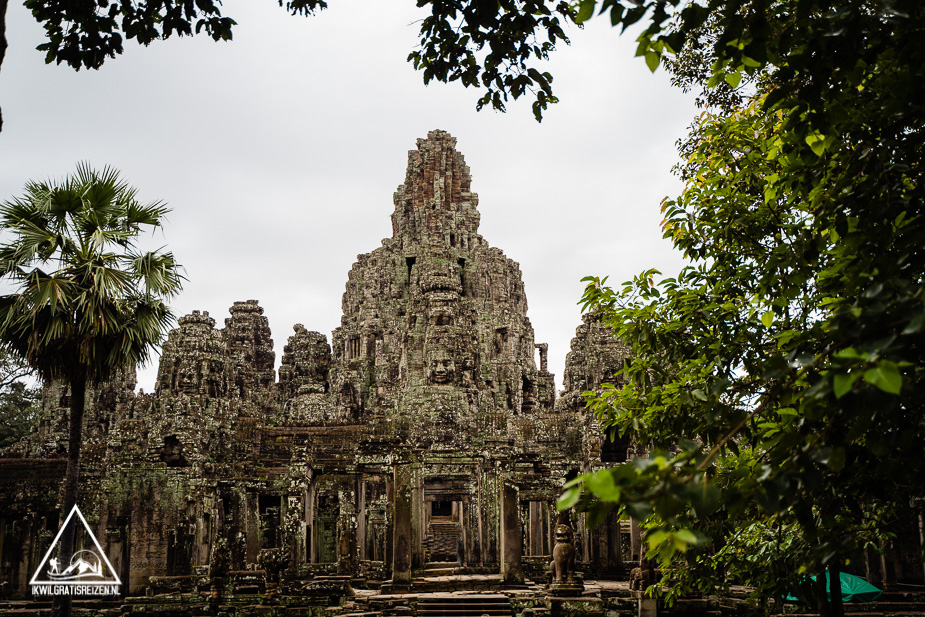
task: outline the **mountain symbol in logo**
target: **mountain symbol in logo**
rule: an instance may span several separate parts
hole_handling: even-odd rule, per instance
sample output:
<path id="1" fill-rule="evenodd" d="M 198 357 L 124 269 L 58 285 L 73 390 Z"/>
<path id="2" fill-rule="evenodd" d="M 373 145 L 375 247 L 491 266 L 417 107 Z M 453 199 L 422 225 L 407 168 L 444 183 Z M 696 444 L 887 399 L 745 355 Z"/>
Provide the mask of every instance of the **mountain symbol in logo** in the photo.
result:
<path id="1" fill-rule="evenodd" d="M 91 551 L 87 550 L 80 550 L 73 555 L 70 561 L 70 565 L 62 571 L 59 571 L 60 567 L 60 563 L 58 557 L 53 558 L 48 561 L 49 567 L 47 574 L 51 580 L 58 582 L 63 581 L 84 579 L 90 577 L 103 578 L 102 563 L 98 556 Z"/>
<path id="2" fill-rule="evenodd" d="M 65 520 L 30 581 L 30 585 L 43 584 L 73 585 L 91 583 L 99 583 L 121 585 L 121 581 L 112 566 L 78 507 L 75 505 Z M 61 557 L 61 538 L 65 529 L 71 524 L 77 525 L 79 520 L 80 524 L 75 530 L 75 551 L 67 563 L 63 563 Z"/>

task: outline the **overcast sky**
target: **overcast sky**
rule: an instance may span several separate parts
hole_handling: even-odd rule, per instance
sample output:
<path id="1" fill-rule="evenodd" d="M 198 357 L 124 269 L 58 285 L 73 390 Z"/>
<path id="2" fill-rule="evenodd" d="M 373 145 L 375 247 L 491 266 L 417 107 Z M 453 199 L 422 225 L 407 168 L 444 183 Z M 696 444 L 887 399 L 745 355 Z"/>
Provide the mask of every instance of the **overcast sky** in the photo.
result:
<path id="1" fill-rule="evenodd" d="M 511 104 L 507 114 L 474 110 L 479 92 L 456 84 L 423 86 L 422 75 L 404 60 L 417 43 L 419 11 L 412 0 L 333 1 L 329 9 L 308 18 L 290 16 L 273 1 L 230 0 L 224 11 L 238 22 L 232 42 L 216 43 L 205 37 L 162 40 L 145 49 L 128 40 L 125 54 L 90 72 L 46 64 L 37 47 L 44 32 L 22 5 L 13 0 L 7 14 L 8 51 L 0 73 L 0 104 L 5 122 L 0 137 L 0 201 L 22 194 L 26 180 L 64 177 L 81 161 L 117 167 L 145 201 L 164 200 L 173 209 L 161 240 L 185 267 L 189 281 L 173 305 L 178 316 L 196 309 L 209 311 L 221 327 L 234 300 L 258 299 L 270 321 L 279 365 L 283 347 L 296 322 L 328 335 L 339 323 L 347 274 L 357 255 L 374 250 L 391 232 L 392 193 L 404 181 L 407 153 L 431 129 L 450 131 L 470 168 L 481 214 L 480 235 L 521 265 L 536 341 L 549 343 L 549 366 L 560 387 L 565 355 L 580 319 L 581 278 L 594 273 L 619 283 L 648 267 L 676 273 L 682 262 L 659 233 L 660 201 L 680 188 L 670 171 L 677 158 L 675 146 L 696 114 L 692 97 L 670 87 L 664 70 L 652 74 L 634 54 L 633 36 L 619 36 L 606 19 L 593 20 L 584 30 L 571 29 L 572 46 L 560 46 L 548 65 L 560 103 L 550 108 L 542 124 L 535 123 L 527 100 Z M 157 360 L 139 374 L 139 387 L 152 391 Z"/>

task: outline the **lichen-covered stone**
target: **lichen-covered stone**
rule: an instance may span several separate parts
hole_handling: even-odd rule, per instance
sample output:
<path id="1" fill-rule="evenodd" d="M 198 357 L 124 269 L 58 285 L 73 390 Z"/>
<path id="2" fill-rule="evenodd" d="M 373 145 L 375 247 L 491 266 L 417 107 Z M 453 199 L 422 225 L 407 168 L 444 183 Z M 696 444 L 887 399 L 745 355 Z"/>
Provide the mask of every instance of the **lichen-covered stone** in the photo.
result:
<path id="1" fill-rule="evenodd" d="M 163 344 L 156 385 L 156 394 L 165 398 L 183 395 L 200 399 L 213 399 L 225 396 L 228 390 L 226 367 L 226 345 L 221 333 L 214 328 L 215 320 L 206 312 L 193 311 L 193 313 L 182 317 L 178 321 L 178 328 L 170 332 L 167 341 Z"/>
<path id="2" fill-rule="evenodd" d="M 263 308 L 259 306 L 257 300 L 249 300 L 245 302 L 236 302 L 229 310 L 232 316 L 225 320 L 225 327 L 222 333 L 225 342 L 228 364 L 226 370 L 229 380 L 229 385 L 239 397 L 243 398 L 258 391 L 271 389 L 275 381 L 273 342 L 267 318 L 263 314 Z"/>
<path id="3" fill-rule="evenodd" d="M 563 383 L 564 391 L 556 402 L 556 408 L 559 413 L 579 413 L 586 406 L 582 393 L 588 391 L 598 391 L 603 383 L 619 384 L 619 379 L 614 377 L 615 373 L 623 368 L 625 363 L 630 357 L 630 348 L 615 338 L 612 331 L 602 324 L 599 315 L 589 313 L 582 316 L 582 323 L 576 330 L 576 335 L 571 342 L 571 349 L 566 358 Z M 625 461 L 631 441 L 629 437 L 613 433 L 604 435 L 593 413 L 586 413 L 581 431 L 583 458 L 593 464 L 597 462 L 612 463 Z"/>

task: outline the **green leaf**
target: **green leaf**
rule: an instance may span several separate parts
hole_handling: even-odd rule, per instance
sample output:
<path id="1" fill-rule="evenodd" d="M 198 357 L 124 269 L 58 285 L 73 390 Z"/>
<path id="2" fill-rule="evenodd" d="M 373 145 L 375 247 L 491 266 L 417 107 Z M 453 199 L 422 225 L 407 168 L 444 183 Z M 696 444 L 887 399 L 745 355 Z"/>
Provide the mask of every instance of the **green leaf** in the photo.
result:
<path id="1" fill-rule="evenodd" d="M 610 502 L 598 502 L 591 507 L 588 513 L 588 527 L 593 529 L 605 521 L 607 517 L 617 504 Z"/>
<path id="2" fill-rule="evenodd" d="M 835 353 L 836 357 L 850 359 L 860 359 L 862 360 L 867 358 L 867 354 L 859 352 L 858 350 L 853 347 L 847 347 Z"/>
<path id="3" fill-rule="evenodd" d="M 587 477 L 586 483 L 590 491 L 604 501 L 615 501 L 619 500 L 620 494 L 620 488 L 616 486 L 613 476 L 608 468 L 597 472 Z"/>
<path id="4" fill-rule="evenodd" d="M 834 376 L 833 381 L 833 389 L 837 400 L 840 399 L 846 394 L 851 391 L 852 387 L 855 382 L 860 377 L 860 373 L 839 373 Z"/>
<path id="5" fill-rule="evenodd" d="M 698 517 L 705 517 L 711 515 L 719 508 L 722 495 L 719 489 L 711 483 L 705 481 L 701 483 L 692 485 L 688 495 L 690 502 Z"/>
<path id="6" fill-rule="evenodd" d="M 742 78 L 742 73 L 738 71 L 734 72 L 725 74 L 724 78 L 728 85 L 733 88 L 737 88 Z"/>
<path id="7" fill-rule="evenodd" d="M 884 391 L 893 394 L 899 394 L 901 389 L 902 381 L 902 376 L 896 363 L 882 359 L 877 366 L 864 372 L 864 380 Z"/>
<path id="8" fill-rule="evenodd" d="M 761 316 L 761 322 L 766 328 L 770 328 L 772 326 L 774 319 L 774 312 L 770 310 L 766 312 Z"/>
<path id="9" fill-rule="evenodd" d="M 556 504 L 557 510 L 566 510 L 571 508 L 577 504 L 580 498 L 582 492 L 580 487 L 574 487 L 565 491 L 558 499 Z"/>
<path id="10" fill-rule="evenodd" d="M 670 538 L 670 532 L 663 530 L 657 530 L 652 532 L 647 535 L 646 540 L 650 548 L 654 548 L 666 540 Z"/>
<path id="11" fill-rule="evenodd" d="M 914 317 L 904 329 L 902 333 L 905 334 L 913 334 L 919 332 L 922 328 L 923 324 L 925 324 L 925 315 L 919 314 Z"/>
<path id="12" fill-rule="evenodd" d="M 829 144 L 829 139 L 817 131 L 815 131 L 806 137 L 805 141 L 817 156 L 822 156 Z"/>
<path id="13" fill-rule="evenodd" d="M 675 532 L 675 537 L 686 544 L 689 545 L 697 544 L 699 541 L 696 535 L 691 531 L 687 529 L 681 529 Z"/>
<path id="14" fill-rule="evenodd" d="M 575 19 L 576 23 L 580 24 L 588 20 L 593 16 L 596 4 L 596 0 L 581 0 L 579 4 L 578 12 Z"/>
<path id="15" fill-rule="evenodd" d="M 645 53 L 645 60 L 648 67 L 650 71 L 655 72 L 658 67 L 660 62 L 660 58 L 659 54 L 653 51 L 649 51 Z"/>
<path id="16" fill-rule="evenodd" d="M 844 448 L 834 448 L 827 463 L 830 469 L 836 472 L 840 471 L 844 468 L 846 460 L 846 453 Z"/>

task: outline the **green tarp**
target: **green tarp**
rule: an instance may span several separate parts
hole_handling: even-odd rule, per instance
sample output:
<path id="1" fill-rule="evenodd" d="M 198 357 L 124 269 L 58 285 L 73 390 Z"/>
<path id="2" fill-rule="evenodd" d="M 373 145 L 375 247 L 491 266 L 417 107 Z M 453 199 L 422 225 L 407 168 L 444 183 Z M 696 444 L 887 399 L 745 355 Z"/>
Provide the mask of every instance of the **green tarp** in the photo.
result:
<path id="1" fill-rule="evenodd" d="M 882 591 L 863 579 L 850 574 L 841 573 L 839 577 L 840 581 L 841 593 L 843 602 L 872 602 L 877 600 L 881 596 Z M 826 573 L 826 595 L 831 598 L 829 590 L 830 582 L 828 573 Z M 785 601 L 796 602 L 800 600 L 792 595 L 787 595 Z M 815 580 L 815 575 L 810 579 Z"/>

